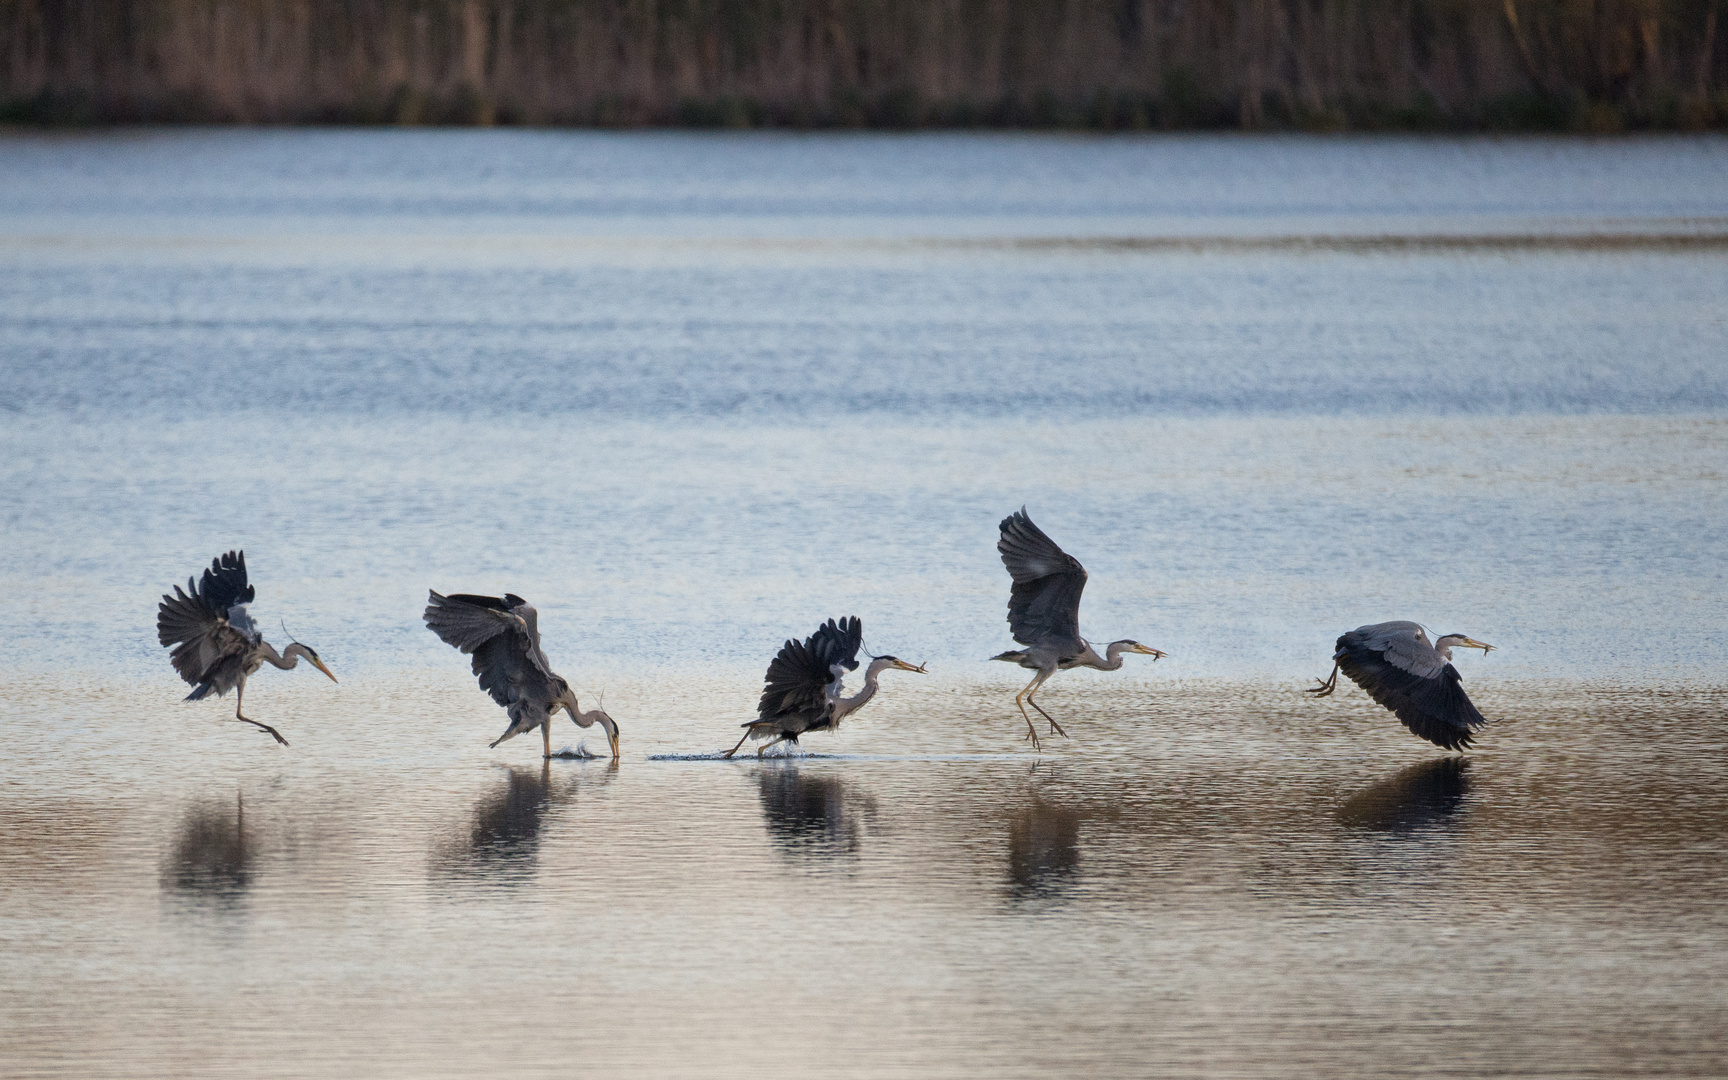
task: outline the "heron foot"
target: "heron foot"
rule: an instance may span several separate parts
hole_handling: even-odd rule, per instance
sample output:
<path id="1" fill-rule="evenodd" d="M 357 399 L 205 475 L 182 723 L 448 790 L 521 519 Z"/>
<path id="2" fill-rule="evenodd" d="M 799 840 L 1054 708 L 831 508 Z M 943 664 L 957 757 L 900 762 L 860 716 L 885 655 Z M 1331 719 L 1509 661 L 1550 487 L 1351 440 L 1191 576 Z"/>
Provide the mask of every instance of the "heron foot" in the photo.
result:
<path id="1" fill-rule="evenodd" d="M 758 748 L 757 755 L 759 759 L 763 758 L 768 750 L 784 742 L 790 741 L 787 736 L 783 735 Z"/>
<path id="2" fill-rule="evenodd" d="M 746 726 L 745 731 L 738 742 L 729 750 L 722 755 L 725 759 L 730 759 L 748 738 L 753 729 Z"/>
<path id="3" fill-rule="evenodd" d="M 1312 688 L 1306 688 L 1305 692 L 1320 697 L 1330 696 L 1336 690 L 1336 680 L 1338 672 L 1338 667 L 1336 663 L 1328 680 L 1316 679 L 1317 685 Z"/>
<path id="4" fill-rule="evenodd" d="M 252 725 L 268 733 L 281 745 L 288 746 L 288 741 L 274 728 L 269 725 L 247 718 L 237 712 L 235 719 Z"/>

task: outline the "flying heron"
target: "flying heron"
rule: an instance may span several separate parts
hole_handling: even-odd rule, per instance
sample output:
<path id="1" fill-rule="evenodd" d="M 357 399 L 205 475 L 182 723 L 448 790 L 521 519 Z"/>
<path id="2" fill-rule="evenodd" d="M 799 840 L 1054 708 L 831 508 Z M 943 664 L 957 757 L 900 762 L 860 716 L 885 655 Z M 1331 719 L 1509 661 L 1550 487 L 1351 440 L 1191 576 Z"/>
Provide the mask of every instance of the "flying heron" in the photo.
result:
<path id="1" fill-rule="evenodd" d="M 1334 693 L 1339 669 L 1392 713 L 1416 736 L 1449 750 L 1461 750 L 1472 745 L 1471 733 L 1488 723 L 1462 690 L 1460 673 L 1450 664 L 1452 647 L 1479 648 L 1485 654 L 1495 648 L 1461 634 L 1448 634 L 1431 643 L 1424 627 L 1411 621 L 1392 621 L 1359 627 L 1340 636 L 1336 641 L 1335 666 L 1329 678 L 1306 691 L 1322 698 Z"/>
<path id="2" fill-rule="evenodd" d="M 602 708 L 582 713 L 569 683 L 550 670 L 549 662 L 541 648 L 536 609 L 514 593 L 500 598 L 465 594 L 441 595 L 431 590 L 423 621 L 441 640 L 472 656 L 472 667 L 482 689 L 507 710 L 510 726 L 490 747 L 539 726 L 543 733 L 544 758 L 551 758 L 550 734 L 552 717 L 561 707 L 578 727 L 585 729 L 598 722 L 607 735 L 614 760 L 620 756 L 618 725 Z"/>
<path id="3" fill-rule="evenodd" d="M 857 655 L 862 645 L 861 621 L 856 617 L 830 620 L 802 643 L 788 638 L 768 668 L 757 720 L 746 722 L 739 742 L 723 756 L 731 758 L 747 739 L 775 737 L 757 751 L 758 757 L 779 742 L 797 743 L 801 734 L 819 730 L 837 730 L 842 720 L 868 703 L 877 692 L 879 673 L 890 668 L 923 673 L 924 667 L 910 665 L 892 656 L 874 656 L 866 670 L 863 688 L 851 697 L 843 696 L 843 676 L 858 667 Z"/>
<path id="4" fill-rule="evenodd" d="M 1033 698 L 1035 693 L 1054 672 L 1083 666 L 1109 671 L 1120 669 L 1125 651 L 1160 658 L 1167 654 L 1127 638 L 1110 643 L 1102 658 L 1078 630 L 1078 606 L 1089 575 L 1080 562 L 1060 549 L 1026 514 L 1025 507 L 1001 521 L 997 548 L 1013 582 L 1007 617 L 1014 639 L 1027 648 L 1001 653 L 990 659 L 1011 662 L 1037 673 L 1015 700 L 1028 724 L 1028 736 L 1038 750 L 1039 737 L 1025 707 L 1029 703 L 1049 722 L 1052 732 L 1067 737 L 1062 728 Z"/>
<path id="5" fill-rule="evenodd" d="M 196 587 L 190 577 L 185 591 L 176 586 L 173 595 L 163 594 L 158 613 L 159 644 L 174 647 L 169 659 L 181 677 L 195 688 L 184 700 L 200 700 L 213 691 L 222 697 L 230 688 L 237 691 L 235 719 L 259 727 L 285 746 L 289 743 L 275 728 L 242 715 L 245 681 L 266 662 L 286 671 L 295 668 L 302 656 L 334 682 L 336 678 L 311 647 L 294 641 L 281 654 L 261 637 L 246 608 L 255 598 L 255 588 L 248 583 L 243 551 L 231 551 L 214 559 Z"/>

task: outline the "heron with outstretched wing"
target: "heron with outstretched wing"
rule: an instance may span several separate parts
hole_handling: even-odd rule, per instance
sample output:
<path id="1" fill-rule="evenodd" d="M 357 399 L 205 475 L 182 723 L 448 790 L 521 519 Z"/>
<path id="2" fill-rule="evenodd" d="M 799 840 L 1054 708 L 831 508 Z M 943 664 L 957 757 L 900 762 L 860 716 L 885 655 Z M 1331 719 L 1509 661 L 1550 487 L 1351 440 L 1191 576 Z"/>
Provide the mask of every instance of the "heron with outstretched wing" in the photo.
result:
<path id="1" fill-rule="evenodd" d="M 1462 750 L 1472 745 L 1472 733 L 1488 723 L 1463 690 L 1460 675 L 1450 662 L 1452 647 L 1478 648 L 1485 654 L 1495 648 L 1461 634 L 1448 634 L 1431 641 L 1425 627 L 1411 621 L 1391 621 L 1359 627 L 1340 636 L 1336 642 L 1335 665 L 1330 677 L 1307 691 L 1321 698 L 1333 694 L 1340 669 L 1386 709 L 1391 710 L 1414 735 L 1447 749 Z"/>
<path id="2" fill-rule="evenodd" d="M 1038 750 L 1038 734 L 1025 707 L 1028 703 L 1048 721 L 1052 732 L 1067 737 L 1060 725 L 1034 700 L 1034 695 L 1055 672 L 1085 666 L 1109 672 L 1121 668 L 1124 653 L 1146 654 L 1158 659 L 1167 654 L 1127 638 L 1110 643 L 1102 657 L 1079 632 L 1078 611 L 1088 574 L 1079 561 L 1056 545 L 1030 518 L 1024 508 L 1001 521 L 997 549 L 1013 581 L 1008 608 L 1008 620 L 1014 639 L 1026 648 L 1002 653 L 990 659 L 1014 663 L 1037 673 L 1015 699 L 1028 725 L 1028 737 Z"/>
<path id="3" fill-rule="evenodd" d="M 160 645 L 174 647 L 169 660 L 183 679 L 195 688 L 184 700 L 201 700 L 213 691 L 220 697 L 231 689 L 236 691 L 235 720 L 257 726 L 286 747 L 287 741 L 274 727 L 243 716 L 243 696 L 246 680 L 266 662 L 285 671 L 295 668 L 302 656 L 334 682 L 336 678 L 311 647 L 295 641 L 280 653 L 264 639 L 251 618 L 247 607 L 255 599 L 255 587 L 249 583 L 243 551 L 231 551 L 214 559 L 196 586 L 189 577 L 185 591 L 175 585 L 173 594 L 164 594 L 158 608 L 158 633 Z"/>
<path id="4" fill-rule="evenodd" d="M 757 750 L 758 756 L 781 742 L 797 743 L 800 736 L 810 731 L 837 730 L 842 719 L 863 707 L 878 691 L 880 673 L 889 668 L 924 673 L 924 667 L 910 665 L 892 656 L 874 656 L 866 670 L 864 684 L 857 694 L 844 695 L 843 675 L 857 669 L 862 640 L 862 622 L 855 616 L 837 621 L 830 619 L 803 642 L 788 638 L 767 669 L 757 720 L 746 722 L 739 742 L 723 756 L 730 757 L 749 739 L 772 739 Z"/>
<path id="5" fill-rule="evenodd" d="M 575 693 L 564 679 L 551 671 L 540 643 L 536 609 L 520 597 L 508 592 L 503 598 L 465 594 L 442 595 L 432 590 L 423 617 L 429 628 L 443 641 L 472 657 L 472 668 L 482 687 L 497 704 L 506 708 L 510 724 L 491 747 L 538 726 L 543 732 L 544 757 L 551 758 L 550 734 L 552 717 L 562 708 L 580 729 L 599 724 L 607 735 L 614 760 L 620 754 L 618 724 L 602 709 L 581 712 Z"/>

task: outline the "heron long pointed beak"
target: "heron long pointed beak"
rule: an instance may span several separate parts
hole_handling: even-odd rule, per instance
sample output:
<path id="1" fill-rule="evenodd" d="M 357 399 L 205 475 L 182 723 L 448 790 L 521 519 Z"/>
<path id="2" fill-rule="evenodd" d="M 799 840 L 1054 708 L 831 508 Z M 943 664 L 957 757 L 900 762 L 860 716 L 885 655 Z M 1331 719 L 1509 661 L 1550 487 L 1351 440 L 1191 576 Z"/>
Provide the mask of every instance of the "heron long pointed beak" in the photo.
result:
<path id="1" fill-rule="evenodd" d="M 618 760 L 620 756 L 620 743 L 618 731 L 614 730 L 608 733 L 611 752 L 614 761 Z"/>
<path id="2" fill-rule="evenodd" d="M 1466 638 L 1460 644 L 1464 646 L 1481 649 L 1485 654 L 1495 649 L 1494 646 L 1471 639 Z"/>
<path id="3" fill-rule="evenodd" d="M 314 666 L 328 677 L 333 682 L 340 682 L 337 678 L 320 659 L 314 656 L 307 657 Z"/>
<path id="4" fill-rule="evenodd" d="M 1168 654 L 1159 650 L 1145 646 L 1137 644 L 1131 647 L 1131 651 L 1142 654 L 1150 655 L 1157 659 L 1166 657 Z"/>
<path id="5" fill-rule="evenodd" d="M 896 668 L 917 673 L 927 673 L 924 665 L 914 666 L 896 659 L 893 664 Z"/>

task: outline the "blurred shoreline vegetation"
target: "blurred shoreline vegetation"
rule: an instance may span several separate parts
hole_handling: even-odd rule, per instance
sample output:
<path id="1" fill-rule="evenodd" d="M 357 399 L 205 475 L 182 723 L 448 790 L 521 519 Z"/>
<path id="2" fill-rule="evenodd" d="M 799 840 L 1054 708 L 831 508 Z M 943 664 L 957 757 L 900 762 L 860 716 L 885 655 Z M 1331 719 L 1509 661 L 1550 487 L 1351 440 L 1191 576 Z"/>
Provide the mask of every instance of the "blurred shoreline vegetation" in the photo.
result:
<path id="1" fill-rule="evenodd" d="M 0 0 L 0 124 L 56 126 L 133 123 L 395 124 L 858 128 L 986 127 L 1115 130 L 1198 129 L 1547 131 L 1694 130 L 1728 127 L 1728 28 L 1718 28 L 1727 0 Z"/>

